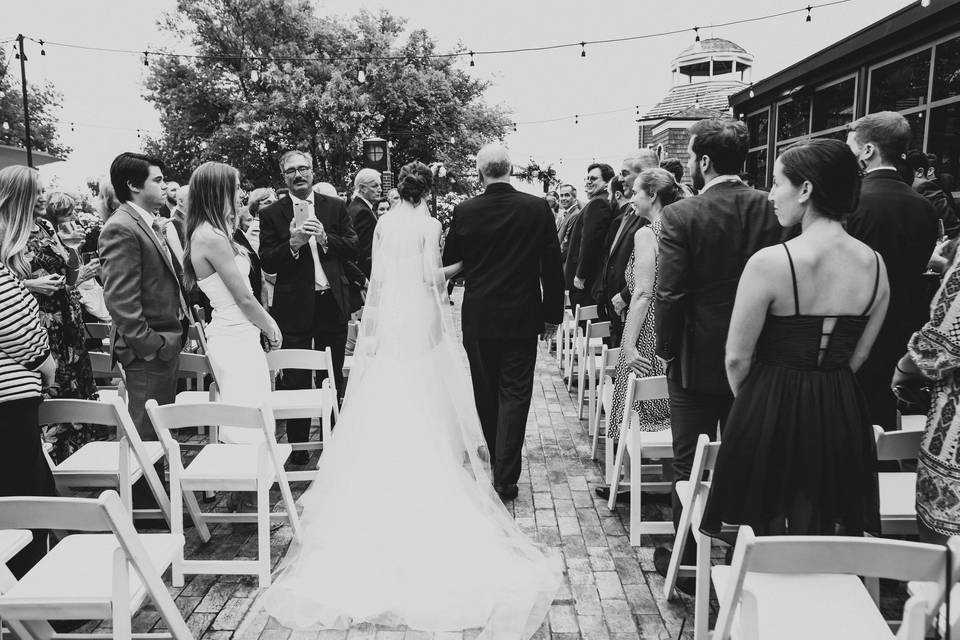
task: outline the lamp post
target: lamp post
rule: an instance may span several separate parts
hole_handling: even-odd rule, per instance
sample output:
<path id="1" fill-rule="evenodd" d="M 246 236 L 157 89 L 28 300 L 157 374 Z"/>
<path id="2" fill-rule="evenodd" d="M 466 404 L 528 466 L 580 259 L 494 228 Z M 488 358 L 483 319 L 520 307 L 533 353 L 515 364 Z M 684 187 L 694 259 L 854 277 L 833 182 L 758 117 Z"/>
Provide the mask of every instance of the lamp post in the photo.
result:
<path id="1" fill-rule="evenodd" d="M 26 57 L 24 49 L 24 36 L 19 33 L 16 39 L 19 47 L 19 52 L 18 56 L 20 61 L 22 91 L 23 111 L 25 134 L 25 145 L 27 156 L 27 163 L 29 167 L 33 167 L 33 160 L 28 100 L 27 89 L 27 84 L 25 72 L 25 67 Z"/>

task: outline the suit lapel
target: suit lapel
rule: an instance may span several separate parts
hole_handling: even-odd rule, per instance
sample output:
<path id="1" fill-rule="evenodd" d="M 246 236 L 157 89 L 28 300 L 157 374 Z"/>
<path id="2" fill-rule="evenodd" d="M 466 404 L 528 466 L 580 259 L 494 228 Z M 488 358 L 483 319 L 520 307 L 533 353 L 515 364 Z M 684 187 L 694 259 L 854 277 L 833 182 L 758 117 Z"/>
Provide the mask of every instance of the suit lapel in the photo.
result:
<path id="1" fill-rule="evenodd" d="M 128 206 L 122 205 L 127 213 L 132 217 L 135 223 L 141 230 L 152 242 L 171 274 L 179 281 L 179 276 L 176 269 L 171 261 L 171 256 L 169 249 L 165 251 L 160 239 L 135 210 Z"/>
<path id="2" fill-rule="evenodd" d="M 636 224 L 639 220 L 639 216 L 635 215 L 632 213 L 625 213 L 624 218 L 613 243 L 610 250 L 610 256 L 614 255 L 625 238 L 627 237 L 635 230 Z"/>

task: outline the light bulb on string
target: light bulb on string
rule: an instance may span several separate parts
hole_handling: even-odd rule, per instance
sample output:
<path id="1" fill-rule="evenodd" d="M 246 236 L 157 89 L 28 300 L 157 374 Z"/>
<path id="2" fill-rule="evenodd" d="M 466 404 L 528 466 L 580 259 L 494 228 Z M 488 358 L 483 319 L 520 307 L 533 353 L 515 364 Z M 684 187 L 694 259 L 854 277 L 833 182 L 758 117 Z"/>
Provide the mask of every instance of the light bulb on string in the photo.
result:
<path id="1" fill-rule="evenodd" d="M 753 87 L 753 83 L 751 83 L 750 86 L 749 92 L 749 96 L 750 98 L 754 98 L 755 97 L 755 93 Z"/>
<path id="2" fill-rule="evenodd" d="M 583 41 L 581 41 L 581 57 L 586 57 L 585 44 L 587 44 Z"/>
<path id="3" fill-rule="evenodd" d="M 74 127 L 74 123 L 72 122 L 70 122 L 70 131 L 73 132 L 75 131 Z"/>
<path id="4" fill-rule="evenodd" d="M 470 58 L 470 62 L 468 66 L 473 67 L 475 66 L 474 56 L 474 52 L 470 50 L 469 54 Z"/>
<path id="5" fill-rule="evenodd" d="M 363 67 L 361 65 L 361 67 L 358 71 L 357 77 L 357 81 L 360 83 L 365 83 L 366 81 L 366 73 Z"/>
<path id="6" fill-rule="evenodd" d="M 811 12 L 812 8 L 809 4 L 806 9 L 807 9 L 807 13 L 806 20 L 808 23 L 812 21 Z"/>
<path id="7" fill-rule="evenodd" d="M 145 51 L 143 53 L 143 66 L 149 66 L 148 53 L 149 52 Z"/>
<path id="8" fill-rule="evenodd" d="M 37 42 L 40 44 L 41 48 L 40 55 L 42 56 L 46 56 L 46 53 L 44 47 L 44 42 L 42 39 Z"/>
<path id="9" fill-rule="evenodd" d="M 6 121 L 5 120 L 2 124 L 2 128 L 4 131 L 8 131 L 10 130 L 10 126 L 8 122 Z"/>
<path id="10" fill-rule="evenodd" d="M 920 5 L 921 7 L 926 8 L 930 6 L 931 4 L 931 0 L 921 0 Z"/>
<path id="11" fill-rule="evenodd" d="M 513 131 L 516 133 L 518 129 L 517 123 L 515 121 L 512 125 Z"/>
<path id="12" fill-rule="evenodd" d="M 260 81 L 260 73 L 257 69 L 253 69 L 250 73 L 250 81 L 255 83 Z"/>
<path id="13" fill-rule="evenodd" d="M 575 114 L 575 124 L 578 124 L 579 122 L 579 115 L 577 114 Z"/>
<path id="14" fill-rule="evenodd" d="M 695 43 L 700 43 L 701 41 L 699 34 L 699 28 L 700 27 L 696 26 L 692 29 L 695 31 Z"/>

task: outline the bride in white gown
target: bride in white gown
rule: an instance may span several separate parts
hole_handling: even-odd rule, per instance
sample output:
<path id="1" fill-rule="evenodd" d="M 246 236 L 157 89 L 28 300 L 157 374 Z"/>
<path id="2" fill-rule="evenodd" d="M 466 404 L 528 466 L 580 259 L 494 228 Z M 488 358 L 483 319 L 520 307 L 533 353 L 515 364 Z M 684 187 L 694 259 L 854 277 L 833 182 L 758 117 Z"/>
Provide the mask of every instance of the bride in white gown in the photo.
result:
<path id="1" fill-rule="evenodd" d="M 403 201 L 380 220 L 375 231 L 371 279 L 342 415 L 323 453 L 314 483 L 302 498 L 304 545 L 294 544 L 281 564 L 281 574 L 261 599 L 266 610 L 287 627 L 342 628 L 369 622 L 433 632 L 480 628 L 482 640 L 528 639 L 542 623 L 563 576 L 559 558 L 532 542 L 519 528 L 493 489 L 487 451 L 476 411 L 464 352 L 454 330 L 440 258 L 440 223 L 431 217 L 421 197 L 429 191 L 430 171 L 418 162 L 403 168 L 398 185 Z"/>
<path id="2" fill-rule="evenodd" d="M 268 401 L 271 389 L 268 368 L 260 340 L 261 332 L 272 348 L 279 348 L 282 338 L 278 325 L 261 305 L 252 292 L 249 281 L 250 260 L 243 250 L 232 241 L 239 205 L 239 177 L 236 169 L 223 163 L 207 162 L 196 169 L 191 177 L 187 220 L 184 265 L 188 281 L 194 280 L 209 299 L 213 309 L 212 318 L 206 329 L 209 359 L 219 388 L 220 400 L 227 403 L 258 406 Z M 222 442 L 239 443 L 262 441 L 262 434 L 250 429 L 222 426 L 219 430 L 219 437 Z"/>

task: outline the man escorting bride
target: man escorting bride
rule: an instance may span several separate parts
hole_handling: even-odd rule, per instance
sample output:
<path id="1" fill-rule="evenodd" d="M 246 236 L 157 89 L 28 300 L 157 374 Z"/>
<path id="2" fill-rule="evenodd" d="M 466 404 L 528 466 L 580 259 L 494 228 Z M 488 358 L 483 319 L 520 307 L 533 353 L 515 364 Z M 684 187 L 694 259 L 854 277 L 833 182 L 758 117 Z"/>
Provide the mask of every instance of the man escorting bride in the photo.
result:
<path id="1" fill-rule="evenodd" d="M 430 632 L 482 628 L 481 639 L 527 639 L 540 627 L 562 578 L 561 562 L 523 535 L 493 487 L 488 442 L 475 409 L 464 351 L 456 338 L 440 258 L 440 223 L 431 217 L 423 199 L 431 187 L 431 171 L 422 163 L 410 163 L 400 172 L 398 188 L 403 201 L 378 223 L 374 237 L 372 274 L 344 406 L 311 488 L 302 496 L 304 544 L 292 546 L 282 564 L 283 572 L 262 598 L 265 609 L 286 626 L 342 628 L 366 622 L 403 626 Z M 227 232 L 235 217 L 237 183 L 230 167 L 209 163 L 198 169 L 190 185 L 210 177 L 217 185 L 203 202 L 190 200 L 190 265 L 201 284 L 213 291 L 214 318 L 229 316 L 231 341 L 254 344 L 262 331 L 274 346 L 280 337 L 274 322 L 249 302 L 241 271 L 249 266 Z M 531 298 L 511 311 L 535 316 L 540 326 L 561 313 L 559 250 L 548 209 L 536 198 L 549 225 L 540 225 L 540 213 L 515 200 L 512 208 L 488 209 L 492 220 L 533 218 L 498 229 L 523 231 L 496 239 L 458 237 L 468 288 L 490 276 L 484 270 L 502 269 L 524 288 L 507 299 Z M 469 242 L 537 246 L 537 255 L 516 264 L 476 263 Z M 240 385 L 252 397 L 264 397 L 250 386 L 269 388 L 262 351 L 245 350 L 247 376 L 224 379 L 223 396 L 238 397 L 228 385 Z M 518 434 L 509 434 L 515 454 L 495 440 L 498 461 L 513 458 L 506 479 L 516 484 L 523 420 Z M 477 157 L 482 175 L 495 178 L 482 164 L 485 157 L 507 158 L 504 152 L 486 149 Z M 542 280 L 545 294 L 556 309 L 541 307 L 540 288 L 527 285 Z M 524 336 L 535 356 L 537 329 Z M 211 348 L 211 360 L 231 357 Z M 514 416 L 498 432 L 516 428 Z M 449 276 L 462 267 L 457 263 L 445 269 Z M 530 318 L 517 318 L 517 327 L 526 327 Z"/>

